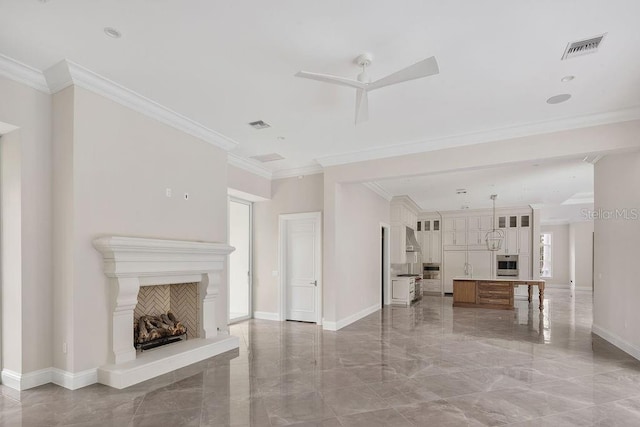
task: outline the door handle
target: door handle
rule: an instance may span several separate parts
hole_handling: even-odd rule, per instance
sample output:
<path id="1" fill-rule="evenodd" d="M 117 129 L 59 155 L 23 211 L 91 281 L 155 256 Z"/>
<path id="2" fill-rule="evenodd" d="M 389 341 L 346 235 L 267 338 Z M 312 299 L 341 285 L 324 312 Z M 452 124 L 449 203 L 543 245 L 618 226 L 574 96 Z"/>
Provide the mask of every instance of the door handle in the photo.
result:
<path id="1" fill-rule="evenodd" d="M 312 281 L 314 282 L 310 282 L 310 284 L 312 284 L 317 287 L 317 280 Z"/>

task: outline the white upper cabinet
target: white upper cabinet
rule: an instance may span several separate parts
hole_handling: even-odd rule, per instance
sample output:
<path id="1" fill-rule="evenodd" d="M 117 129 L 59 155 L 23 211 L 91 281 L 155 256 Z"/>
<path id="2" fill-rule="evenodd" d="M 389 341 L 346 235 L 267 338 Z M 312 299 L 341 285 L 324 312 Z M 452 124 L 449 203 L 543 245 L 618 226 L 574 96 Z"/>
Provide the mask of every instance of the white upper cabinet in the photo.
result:
<path id="1" fill-rule="evenodd" d="M 479 230 L 488 231 L 492 230 L 493 226 L 493 220 L 492 216 L 482 215 L 484 216 L 472 216 L 468 218 L 468 230 Z"/>

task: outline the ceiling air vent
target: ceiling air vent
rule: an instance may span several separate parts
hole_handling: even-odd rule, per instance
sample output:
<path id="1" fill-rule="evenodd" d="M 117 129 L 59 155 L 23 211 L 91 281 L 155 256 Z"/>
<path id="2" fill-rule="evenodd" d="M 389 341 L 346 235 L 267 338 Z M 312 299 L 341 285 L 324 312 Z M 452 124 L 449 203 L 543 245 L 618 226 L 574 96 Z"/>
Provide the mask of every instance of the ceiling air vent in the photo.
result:
<path id="1" fill-rule="evenodd" d="M 250 122 L 249 125 L 258 130 L 265 129 L 271 127 L 270 125 L 262 120 L 257 120 L 259 121 Z"/>
<path id="2" fill-rule="evenodd" d="M 275 161 L 284 159 L 284 157 L 276 153 L 270 153 L 272 154 L 268 154 L 253 156 L 250 157 L 263 163 Z"/>
<path id="3" fill-rule="evenodd" d="M 582 40 L 568 43 L 564 53 L 562 57 L 562 60 L 568 59 L 579 56 L 594 53 L 596 53 L 598 50 L 606 33 L 604 34 L 587 39 Z"/>

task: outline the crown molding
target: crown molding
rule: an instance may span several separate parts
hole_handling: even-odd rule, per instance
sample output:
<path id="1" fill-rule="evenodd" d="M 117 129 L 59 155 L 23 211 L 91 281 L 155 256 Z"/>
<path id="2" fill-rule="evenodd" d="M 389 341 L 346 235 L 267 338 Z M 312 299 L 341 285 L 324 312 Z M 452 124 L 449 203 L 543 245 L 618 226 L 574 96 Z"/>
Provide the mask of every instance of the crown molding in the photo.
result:
<path id="1" fill-rule="evenodd" d="M 229 152 L 228 155 L 228 164 L 237 167 L 246 171 L 267 179 L 271 180 L 273 176 L 272 172 L 268 169 L 261 165 L 258 161 L 239 156 L 239 155 Z"/>
<path id="2" fill-rule="evenodd" d="M 273 179 L 278 179 L 310 175 L 316 174 L 323 173 L 324 170 L 322 166 L 318 165 L 309 165 L 307 166 L 287 169 L 279 170 L 273 173 Z"/>
<path id="3" fill-rule="evenodd" d="M 406 143 L 323 157 L 316 159 L 323 167 L 327 167 L 359 162 L 426 152 L 509 139 L 576 129 L 640 119 L 640 106 L 626 109 L 566 118 L 551 121 L 539 122 L 524 125 L 501 128 L 478 132 L 450 136 L 446 137 Z"/>
<path id="4" fill-rule="evenodd" d="M 112 81 L 68 60 L 64 60 L 44 71 L 44 76 L 52 94 L 56 93 L 71 85 L 81 87 L 111 100 L 160 122 L 198 138 L 227 151 L 237 147 L 237 142 L 178 113 L 117 83 Z"/>
<path id="5" fill-rule="evenodd" d="M 392 198 L 393 197 L 391 193 L 387 192 L 384 188 L 377 183 L 375 182 L 364 182 L 363 184 L 364 186 L 372 191 L 386 200 L 390 202 Z"/>
<path id="6" fill-rule="evenodd" d="M 1 54 L 0 55 L 0 75 L 14 81 L 24 84 L 41 92 L 49 94 L 50 92 L 47 82 L 42 72 L 21 62 Z"/>

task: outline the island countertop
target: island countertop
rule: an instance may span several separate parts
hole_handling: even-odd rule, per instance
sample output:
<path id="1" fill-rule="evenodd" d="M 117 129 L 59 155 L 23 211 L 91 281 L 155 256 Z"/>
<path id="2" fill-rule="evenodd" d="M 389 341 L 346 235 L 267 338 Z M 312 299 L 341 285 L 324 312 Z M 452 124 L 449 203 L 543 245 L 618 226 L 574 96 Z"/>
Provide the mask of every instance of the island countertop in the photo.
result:
<path id="1" fill-rule="evenodd" d="M 464 281 L 470 281 L 503 282 L 511 282 L 536 283 L 540 283 L 540 282 L 544 283 L 545 281 L 541 279 L 520 279 L 516 277 L 509 277 L 505 276 L 497 277 L 483 277 L 481 276 L 477 277 L 463 276 L 458 277 L 454 277 L 453 280 Z"/>

